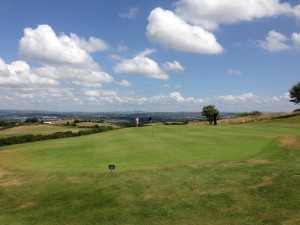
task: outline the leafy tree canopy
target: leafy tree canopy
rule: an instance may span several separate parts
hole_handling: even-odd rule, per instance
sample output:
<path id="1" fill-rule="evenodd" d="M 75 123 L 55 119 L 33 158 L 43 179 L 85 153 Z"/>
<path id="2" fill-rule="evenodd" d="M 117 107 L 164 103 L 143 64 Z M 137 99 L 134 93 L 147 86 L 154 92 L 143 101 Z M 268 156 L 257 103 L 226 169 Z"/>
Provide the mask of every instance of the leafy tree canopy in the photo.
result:
<path id="1" fill-rule="evenodd" d="M 293 104 L 300 104 L 300 82 L 299 82 L 293 86 L 289 91 L 289 97 L 291 98 L 290 101 L 293 102 L 295 103 Z"/>
<path id="2" fill-rule="evenodd" d="M 202 112 L 202 116 L 205 116 L 208 122 L 209 121 L 211 124 L 214 120 L 214 114 L 217 113 L 217 118 L 219 118 L 220 112 L 216 109 L 214 105 L 210 105 L 203 107 Z"/>
<path id="3" fill-rule="evenodd" d="M 24 123 L 37 123 L 39 121 L 37 117 L 32 117 L 34 118 L 27 118 Z"/>

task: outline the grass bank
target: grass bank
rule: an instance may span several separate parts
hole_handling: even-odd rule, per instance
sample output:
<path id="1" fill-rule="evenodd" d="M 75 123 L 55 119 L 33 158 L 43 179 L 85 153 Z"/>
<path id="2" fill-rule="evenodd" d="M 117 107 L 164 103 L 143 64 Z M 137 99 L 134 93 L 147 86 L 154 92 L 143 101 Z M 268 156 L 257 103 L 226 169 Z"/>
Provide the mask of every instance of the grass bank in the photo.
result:
<path id="1" fill-rule="evenodd" d="M 82 128 L 74 126 L 63 126 L 55 125 L 43 124 L 40 124 L 36 125 L 27 125 L 17 126 L 6 129 L 0 130 L 0 138 L 5 138 L 13 136 L 19 136 L 31 134 L 32 135 L 46 135 L 51 134 L 57 132 L 65 132 L 69 131 L 73 132 L 77 132 L 81 130 L 86 130 L 86 128 Z"/>
<path id="2" fill-rule="evenodd" d="M 129 128 L 80 137 L 31 143 L 0 148 L 0 224 L 46 224 L 183 224 L 300 224 L 300 210 L 300 172 L 300 120 L 294 117 L 261 123 L 211 127 L 205 126 L 162 126 L 135 128 Z M 108 164 L 115 164 L 117 169 L 111 173 L 108 169 Z M 154 134 L 152 139 L 152 128 Z"/>

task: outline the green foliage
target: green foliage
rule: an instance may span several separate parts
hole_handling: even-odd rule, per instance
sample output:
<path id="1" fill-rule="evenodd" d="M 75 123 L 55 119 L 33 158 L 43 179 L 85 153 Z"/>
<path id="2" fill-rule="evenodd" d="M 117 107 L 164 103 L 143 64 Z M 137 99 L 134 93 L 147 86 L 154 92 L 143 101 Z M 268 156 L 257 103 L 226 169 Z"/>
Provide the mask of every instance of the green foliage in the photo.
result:
<path id="1" fill-rule="evenodd" d="M 34 118 L 27 118 L 24 123 L 29 124 L 38 123 L 39 121 L 37 117 L 32 117 Z"/>
<path id="2" fill-rule="evenodd" d="M 0 120 L 0 127 L 11 127 L 16 125 L 16 122 L 13 122 Z"/>
<path id="3" fill-rule="evenodd" d="M 214 122 L 214 114 L 217 113 L 217 117 L 219 120 L 220 114 L 220 112 L 216 109 L 214 105 L 209 105 L 204 107 L 203 106 L 202 112 L 202 116 L 205 116 L 208 122 L 212 123 L 213 120 Z"/>
<path id="4" fill-rule="evenodd" d="M 299 82 L 293 86 L 289 91 L 290 102 L 294 102 L 294 104 L 300 104 L 300 82 Z"/>

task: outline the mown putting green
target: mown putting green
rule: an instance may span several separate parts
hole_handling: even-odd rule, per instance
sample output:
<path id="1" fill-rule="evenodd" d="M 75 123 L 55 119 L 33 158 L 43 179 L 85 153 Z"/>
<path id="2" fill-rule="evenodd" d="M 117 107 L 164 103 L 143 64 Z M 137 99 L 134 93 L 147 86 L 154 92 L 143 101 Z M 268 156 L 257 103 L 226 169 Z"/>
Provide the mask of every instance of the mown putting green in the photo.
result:
<path id="1" fill-rule="evenodd" d="M 185 126 L 153 126 L 154 138 L 150 127 L 121 129 L 93 135 L 10 146 L 0 148 L 0 224 L 283 224 L 299 224 L 300 212 L 300 162 L 300 130 L 299 116 L 294 123 L 289 123 L 290 118 L 264 123 L 211 127 Z M 116 164 L 116 171 L 110 172 L 108 168 L 108 164 Z"/>

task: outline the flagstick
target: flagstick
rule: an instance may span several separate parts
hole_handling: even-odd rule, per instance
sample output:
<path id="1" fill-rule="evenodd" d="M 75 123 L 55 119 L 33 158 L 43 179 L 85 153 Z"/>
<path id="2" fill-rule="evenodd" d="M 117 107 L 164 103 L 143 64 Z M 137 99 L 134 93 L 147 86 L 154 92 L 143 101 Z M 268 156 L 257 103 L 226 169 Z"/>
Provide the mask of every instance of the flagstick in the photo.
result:
<path id="1" fill-rule="evenodd" d="M 152 139 L 153 137 L 153 131 L 152 118 L 151 120 L 151 124 L 152 134 Z"/>

